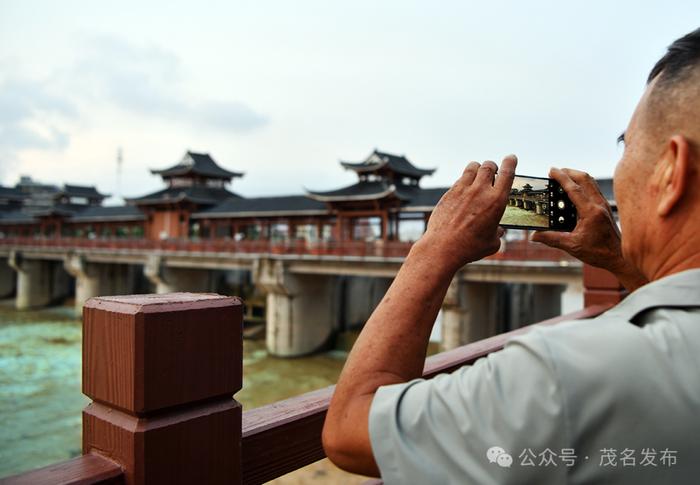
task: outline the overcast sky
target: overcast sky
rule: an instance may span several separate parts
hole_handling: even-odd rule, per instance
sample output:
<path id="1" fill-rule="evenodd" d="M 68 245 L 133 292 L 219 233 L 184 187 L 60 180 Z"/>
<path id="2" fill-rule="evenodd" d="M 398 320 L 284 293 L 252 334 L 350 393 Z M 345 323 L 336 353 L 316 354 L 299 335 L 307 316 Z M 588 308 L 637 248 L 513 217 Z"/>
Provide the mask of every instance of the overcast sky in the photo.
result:
<path id="1" fill-rule="evenodd" d="M 95 184 L 103 192 L 134 197 L 161 188 L 161 181 L 147 170 L 176 164 L 187 150 L 208 152 L 227 169 L 246 172 L 231 188 L 244 196 L 303 193 L 304 188 L 327 191 L 355 181 L 356 176 L 340 167 L 337 160 L 361 160 L 375 148 L 405 155 L 419 167 L 439 169 L 423 186 L 449 186 L 469 160 L 497 159 L 512 152 L 520 157 L 519 173 L 544 177 L 551 165 L 577 167 L 598 176 L 610 176 L 622 150 L 614 141 L 625 126 L 642 91 L 648 71 L 673 40 L 698 26 L 700 1 L 487 2 L 451 1 L 357 1 L 103 2 L 0 0 L 0 184 L 13 185 L 23 173 L 45 182 Z M 123 172 L 117 177 L 117 147 L 124 149 Z"/>

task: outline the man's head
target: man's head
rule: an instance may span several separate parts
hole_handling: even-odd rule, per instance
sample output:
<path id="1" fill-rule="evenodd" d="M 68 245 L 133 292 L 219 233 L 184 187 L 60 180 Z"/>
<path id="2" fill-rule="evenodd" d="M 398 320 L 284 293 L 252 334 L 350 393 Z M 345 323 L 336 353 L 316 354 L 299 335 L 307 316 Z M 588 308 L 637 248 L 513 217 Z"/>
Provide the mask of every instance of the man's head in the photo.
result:
<path id="1" fill-rule="evenodd" d="M 700 259 L 700 148 L 700 28 L 674 42 L 652 70 L 647 81 L 647 87 L 632 117 L 624 136 L 625 150 L 615 172 L 614 182 L 623 236 L 623 253 L 651 280 L 675 270 L 692 249 Z"/>

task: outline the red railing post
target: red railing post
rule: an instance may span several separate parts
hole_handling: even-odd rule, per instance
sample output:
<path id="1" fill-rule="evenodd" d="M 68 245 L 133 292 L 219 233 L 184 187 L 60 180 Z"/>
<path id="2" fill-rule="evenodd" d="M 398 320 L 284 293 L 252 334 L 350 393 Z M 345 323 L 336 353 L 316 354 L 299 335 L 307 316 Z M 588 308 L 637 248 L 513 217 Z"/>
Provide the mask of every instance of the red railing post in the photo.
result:
<path id="1" fill-rule="evenodd" d="M 603 304 L 617 304 L 627 295 L 627 291 L 613 274 L 606 270 L 595 267 L 585 264 L 583 268 L 584 292 L 584 307 Z"/>
<path id="2" fill-rule="evenodd" d="M 92 298 L 85 304 L 83 315 L 83 392 L 94 401 L 83 410 L 83 452 L 103 455 L 122 466 L 126 484 L 154 484 L 241 483 L 241 405 L 231 398 L 242 385 L 242 304 L 238 298 L 209 294 L 174 293 L 163 295 L 140 295 Z"/>

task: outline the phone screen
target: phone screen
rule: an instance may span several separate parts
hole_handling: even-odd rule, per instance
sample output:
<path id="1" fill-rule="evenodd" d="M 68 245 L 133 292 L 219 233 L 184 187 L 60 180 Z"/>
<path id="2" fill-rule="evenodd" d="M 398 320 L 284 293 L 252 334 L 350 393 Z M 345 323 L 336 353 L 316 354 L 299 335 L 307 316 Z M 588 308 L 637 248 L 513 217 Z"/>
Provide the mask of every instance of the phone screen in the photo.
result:
<path id="1" fill-rule="evenodd" d="M 513 228 L 544 230 L 572 231 L 575 227 L 577 218 L 575 206 L 571 202 L 565 192 L 555 180 L 546 178 L 532 177 L 516 175 L 511 190 L 504 214 L 500 222 L 501 226 Z"/>

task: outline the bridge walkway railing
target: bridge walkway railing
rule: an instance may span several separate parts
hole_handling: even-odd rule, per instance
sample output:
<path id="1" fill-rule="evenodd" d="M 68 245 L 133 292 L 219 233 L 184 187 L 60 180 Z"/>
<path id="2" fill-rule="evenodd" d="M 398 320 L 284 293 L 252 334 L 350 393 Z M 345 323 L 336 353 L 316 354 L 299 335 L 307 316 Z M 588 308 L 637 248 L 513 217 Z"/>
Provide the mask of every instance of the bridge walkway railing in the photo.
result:
<path id="1" fill-rule="evenodd" d="M 413 243 L 408 241 L 385 241 L 381 240 L 367 241 L 321 241 L 313 242 L 303 239 L 274 241 L 265 239 L 257 240 L 209 239 L 166 239 L 160 240 L 113 238 L 58 238 L 6 237 L 0 239 L 0 246 L 20 251 L 24 250 L 91 251 L 125 251 L 148 252 L 147 251 L 231 254 L 309 255 L 316 256 L 342 256 L 396 258 L 402 258 L 407 255 Z M 505 241 L 501 250 L 486 259 L 494 260 L 572 262 L 577 261 L 563 251 L 527 240 Z"/>

